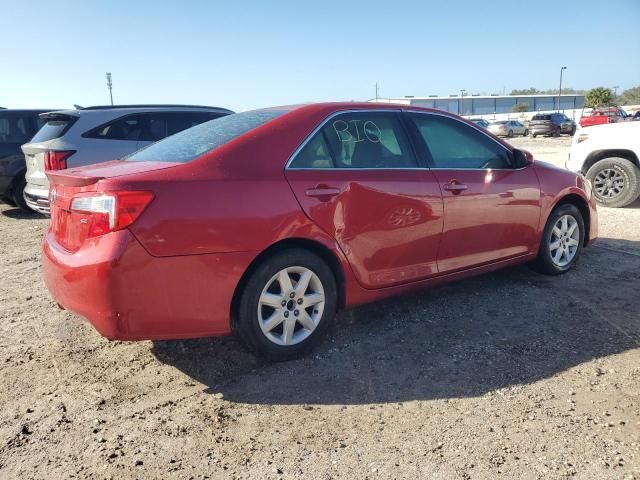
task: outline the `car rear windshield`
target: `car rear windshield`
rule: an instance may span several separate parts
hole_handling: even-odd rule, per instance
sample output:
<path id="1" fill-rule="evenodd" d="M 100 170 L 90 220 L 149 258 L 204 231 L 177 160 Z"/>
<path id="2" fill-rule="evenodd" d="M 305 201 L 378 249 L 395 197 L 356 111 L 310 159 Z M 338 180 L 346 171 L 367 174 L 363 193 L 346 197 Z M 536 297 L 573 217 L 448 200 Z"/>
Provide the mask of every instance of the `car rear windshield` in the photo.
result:
<path id="1" fill-rule="evenodd" d="M 58 138 L 65 134 L 77 119 L 77 117 L 63 114 L 48 114 L 40 118 L 46 120 L 46 122 L 35 135 L 31 140 L 31 143 L 37 143 L 44 142 Z"/>
<path id="2" fill-rule="evenodd" d="M 549 115 L 536 115 L 531 119 L 534 120 L 550 120 L 551 118 L 551 116 Z"/>
<path id="3" fill-rule="evenodd" d="M 287 112 L 287 110 L 264 109 L 245 112 L 225 116 L 193 127 L 161 140 L 126 157 L 126 161 L 147 161 L 188 162 L 198 157 Z"/>

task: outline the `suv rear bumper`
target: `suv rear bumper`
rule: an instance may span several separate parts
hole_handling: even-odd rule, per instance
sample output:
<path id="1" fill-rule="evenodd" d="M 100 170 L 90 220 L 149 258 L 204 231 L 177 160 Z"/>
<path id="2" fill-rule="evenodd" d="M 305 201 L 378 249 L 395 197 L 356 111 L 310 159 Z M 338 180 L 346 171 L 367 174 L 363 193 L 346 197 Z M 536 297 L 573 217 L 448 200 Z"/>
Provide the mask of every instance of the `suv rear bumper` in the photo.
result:
<path id="1" fill-rule="evenodd" d="M 50 213 L 48 194 L 49 193 L 47 188 L 38 188 L 31 185 L 27 185 L 24 192 L 24 197 L 27 204 L 31 209 L 43 214 L 47 215 L 51 214 Z"/>
<path id="2" fill-rule="evenodd" d="M 152 257 L 128 229 L 87 240 L 78 252 L 74 253 L 63 248 L 56 240 L 53 233 L 48 232 L 43 243 L 42 257 L 44 281 L 50 293 L 60 305 L 86 318 L 105 338 L 121 340 L 159 340 L 221 335 L 231 333 L 230 315 L 232 298 L 241 276 L 256 255 L 251 252 L 193 255 L 170 257 Z"/>

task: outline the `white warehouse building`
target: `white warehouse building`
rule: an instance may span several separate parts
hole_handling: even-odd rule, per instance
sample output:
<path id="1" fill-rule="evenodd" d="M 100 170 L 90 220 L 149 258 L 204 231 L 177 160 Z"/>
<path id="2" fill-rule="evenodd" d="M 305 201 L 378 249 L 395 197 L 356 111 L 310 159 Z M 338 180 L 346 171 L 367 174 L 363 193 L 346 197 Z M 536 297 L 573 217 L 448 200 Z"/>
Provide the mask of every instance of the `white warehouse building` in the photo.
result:
<path id="1" fill-rule="evenodd" d="M 558 107 L 558 95 L 542 94 L 535 95 L 492 95 L 488 96 L 474 95 L 427 96 L 425 97 L 409 96 L 394 98 L 384 98 L 372 99 L 371 102 L 394 103 L 433 108 L 468 117 L 499 118 L 507 117 L 512 118 L 530 117 L 534 112 L 544 112 L 563 111 L 570 117 L 580 116 L 580 111 L 584 108 L 585 98 L 584 94 L 564 94 L 560 96 L 560 101 Z M 515 112 L 517 104 L 525 104 L 527 109 L 522 112 Z"/>

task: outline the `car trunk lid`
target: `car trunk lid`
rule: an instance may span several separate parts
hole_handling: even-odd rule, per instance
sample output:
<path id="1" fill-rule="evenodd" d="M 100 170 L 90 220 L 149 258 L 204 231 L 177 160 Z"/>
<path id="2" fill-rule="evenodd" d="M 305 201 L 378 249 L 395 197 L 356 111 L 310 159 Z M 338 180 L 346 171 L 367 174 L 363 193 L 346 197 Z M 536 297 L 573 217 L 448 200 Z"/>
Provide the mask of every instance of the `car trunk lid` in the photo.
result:
<path id="1" fill-rule="evenodd" d="M 130 162 L 118 160 L 101 164 L 64 170 L 47 172 L 51 187 L 50 192 L 50 202 L 51 216 L 50 231 L 56 240 L 62 247 L 71 252 L 75 252 L 80 249 L 85 241 L 100 241 L 95 235 L 96 222 L 104 220 L 97 217 L 101 214 L 106 214 L 108 209 L 92 211 L 75 207 L 72 202 L 79 197 L 92 199 L 96 201 L 109 201 L 110 196 L 114 197 L 116 211 L 120 202 L 125 202 L 120 196 L 132 193 L 150 193 L 148 192 L 131 192 L 120 186 L 115 193 L 104 181 L 113 178 L 170 168 L 181 164 L 166 162 Z M 118 214 L 114 211 L 112 215 Z"/>

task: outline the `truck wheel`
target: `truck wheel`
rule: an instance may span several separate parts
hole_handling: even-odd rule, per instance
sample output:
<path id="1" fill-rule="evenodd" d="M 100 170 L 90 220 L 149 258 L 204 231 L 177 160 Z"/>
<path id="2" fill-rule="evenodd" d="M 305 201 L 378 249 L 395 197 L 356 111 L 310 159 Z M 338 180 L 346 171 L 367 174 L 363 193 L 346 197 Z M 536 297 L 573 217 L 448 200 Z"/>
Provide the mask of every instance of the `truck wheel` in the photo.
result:
<path id="1" fill-rule="evenodd" d="M 524 137 L 528 136 L 529 132 L 526 128 L 523 134 L 523 138 Z"/>
<path id="2" fill-rule="evenodd" d="M 598 203 L 606 207 L 616 208 L 626 206 L 634 202 L 640 195 L 640 169 L 633 163 L 625 158 L 615 157 L 609 157 L 596 162 L 587 172 L 586 176 L 593 186 L 593 193 Z"/>

